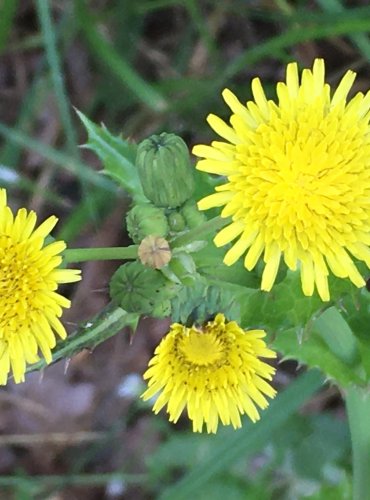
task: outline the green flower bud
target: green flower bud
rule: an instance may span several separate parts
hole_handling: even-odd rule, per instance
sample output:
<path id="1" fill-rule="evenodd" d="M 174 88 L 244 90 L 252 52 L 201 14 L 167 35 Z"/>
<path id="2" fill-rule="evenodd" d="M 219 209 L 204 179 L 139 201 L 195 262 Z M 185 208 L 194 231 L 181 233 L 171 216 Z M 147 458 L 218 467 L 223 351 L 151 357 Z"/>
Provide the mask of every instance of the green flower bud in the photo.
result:
<path id="1" fill-rule="evenodd" d="M 113 276 L 110 283 L 110 296 L 113 301 L 128 312 L 134 312 L 155 317 L 165 317 L 168 313 L 168 305 L 169 299 L 175 295 L 177 287 L 166 279 L 160 271 L 148 268 L 137 262 L 129 262 L 120 266 Z"/>
<path id="2" fill-rule="evenodd" d="M 136 164 L 145 196 L 155 205 L 160 207 L 175 208 L 181 205 L 190 198 L 194 190 L 194 177 L 188 149 L 184 141 L 179 137 L 174 134 L 163 133 L 159 135 L 153 135 L 139 144 L 137 152 Z"/>
<path id="3" fill-rule="evenodd" d="M 170 231 L 175 232 L 180 232 L 185 230 L 186 226 L 186 222 L 182 214 L 176 211 L 170 213 L 167 217 L 169 227 Z"/>
<path id="4" fill-rule="evenodd" d="M 167 219 L 164 213 L 164 210 L 149 204 L 140 204 L 135 206 L 126 214 L 126 220 L 127 230 L 134 243 L 139 244 L 147 235 L 153 235 L 161 237 L 165 237 L 169 230 Z"/>
<path id="5" fill-rule="evenodd" d="M 186 222 L 187 227 L 190 229 L 197 227 L 202 224 L 207 220 L 203 212 L 199 211 L 196 204 L 193 200 L 188 200 L 181 208 L 180 212 L 183 216 Z"/>

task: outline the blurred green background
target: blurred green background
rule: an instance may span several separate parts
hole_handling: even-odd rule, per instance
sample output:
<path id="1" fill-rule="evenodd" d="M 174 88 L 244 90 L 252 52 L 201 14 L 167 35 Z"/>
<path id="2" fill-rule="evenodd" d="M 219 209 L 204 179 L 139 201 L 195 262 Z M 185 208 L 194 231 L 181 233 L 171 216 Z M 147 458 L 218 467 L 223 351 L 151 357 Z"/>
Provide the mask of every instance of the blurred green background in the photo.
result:
<path id="1" fill-rule="evenodd" d="M 227 118 L 228 112 L 219 93 L 228 86 L 244 101 L 250 98 L 250 79 L 259 75 L 268 94 L 273 98 L 275 82 L 283 79 L 285 64 L 295 59 L 303 67 L 309 67 L 315 57 L 325 57 L 328 83 L 335 85 L 348 68 L 358 73 L 353 92 L 369 89 L 370 67 L 370 10 L 369 1 L 318 0 L 314 1 L 260 0 L 134 0 L 56 1 L 0 0 L 0 187 L 7 187 L 10 205 L 35 209 L 41 219 L 53 213 L 60 218 L 56 235 L 74 246 L 126 245 L 129 241 L 124 229 L 123 215 L 130 201 L 109 179 L 101 175 L 98 158 L 78 146 L 87 140 L 74 108 L 126 138 L 138 141 L 153 133 L 164 131 L 179 133 L 190 146 L 213 138 L 204 118 L 211 112 Z M 301 373 L 293 363 L 281 363 L 275 382 L 280 394 L 256 425 L 246 423 L 241 431 L 222 430 L 217 436 L 193 435 L 186 419 L 172 427 L 162 415 L 155 417 L 137 397 L 142 389 L 140 377 L 153 350 L 169 324 L 144 320 L 131 344 L 127 331 L 111 339 L 91 353 L 84 352 L 39 374 L 31 374 L 23 386 L 10 385 L 0 391 L 0 499 L 8 499 L 202 499 L 351 499 L 350 462 L 350 442 L 344 409 L 338 390 L 329 386 L 318 392 L 321 380 L 317 372 Z M 117 263 L 92 263 L 83 266 L 84 279 L 72 295 L 74 307 L 64 319 L 70 330 L 108 303 L 107 285 Z"/>

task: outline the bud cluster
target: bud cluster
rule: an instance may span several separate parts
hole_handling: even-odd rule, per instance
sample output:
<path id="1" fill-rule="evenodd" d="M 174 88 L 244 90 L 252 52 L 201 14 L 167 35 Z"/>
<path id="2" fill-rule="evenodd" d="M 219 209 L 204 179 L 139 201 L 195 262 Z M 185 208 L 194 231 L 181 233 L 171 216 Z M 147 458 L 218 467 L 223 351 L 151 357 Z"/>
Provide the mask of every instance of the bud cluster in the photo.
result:
<path id="1" fill-rule="evenodd" d="M 148 201 L 136 203 L 126 215 L 126 226 L 128 234 L 134 243 L 138 245 L 138 261 L 124 264 L 118 269 L 111 280 L 110 289 L 112 300 L 127 311 L 155 317 L 163 317 L 171 314 L 171 302 L 183 287 L 192 287 L 199 277 L 194 260 L 190 254 L 193 249 L 171 249 L 171 239 L 201 225 L 206 219 L 204 214 L 198 210 L 196 203 L 192 197 L 194 190 L 194 175 L 187 146 L 181 138 L 173 134 L 162 133 L 148 138 L 138 145 L 137 150 L 136 165 L 143 191 Z"/>

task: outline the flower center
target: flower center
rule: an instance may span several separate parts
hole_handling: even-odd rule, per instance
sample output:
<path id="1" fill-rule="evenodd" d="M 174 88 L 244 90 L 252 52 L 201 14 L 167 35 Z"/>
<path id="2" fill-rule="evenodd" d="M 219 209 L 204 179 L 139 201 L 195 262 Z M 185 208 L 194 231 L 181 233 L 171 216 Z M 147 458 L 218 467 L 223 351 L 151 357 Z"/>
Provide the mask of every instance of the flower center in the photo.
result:
<path id="1" fill-rule="evenodd" d="M 28 254 L 29 253 L 26 245 L 12 243 L 9 237 L 2 235 L 0 238 L 0 337 L 2 329 L 7 326 L 14 320 L 19 323 L 19 319 L 25 318 L 30 311 L 30 305 L 34 300 L 34 294 L 39 289 L 41 280 L 39 270 L 34 261 Z"/>
<path id="2" fill-rule="evenodd" d="M 216 338 L 214 334 L 204 333 L 191 329 L 188 335 L 182 337 L 179 344 L 179 349 L 187 361 L 192 364 L 203 366 L 213 364 L 221 360 L 224 354 L 224 350 L 221 342 Z"/>
<path id="3" fill-rule="evenodd" d="M 308 106 L 303 110 L 298 110 L 294 120 L 287 120 L 284 109 L 272 115 L 266 123 L 262 123 L 250 136 L 251 142 L 236 146 L 236 159 L 239 164 L 239 175 L 229 179 L 243 201 L 243 209 L 239 211 L 238 217 L 248 221 L 248 225 L 262 224 L 262 228 L 272 230 L 274 239 L 283 251 L 291 245 L 291 237 L 306 250 L 309 242 L 319 244 L 330 238 L 338 240 L 340 232 L 344 243 L 349 243 L 351 230 L 360 227 L 365 216 L 359 216 L 359 211 L 353 200 L 364 195 L 367 188 L 364 156 L 370 146 L 364 120 L 353 120 L 352 126 L 343 126 L 350 112 L 334 110 L 315 114 L 315 106 Z"/>

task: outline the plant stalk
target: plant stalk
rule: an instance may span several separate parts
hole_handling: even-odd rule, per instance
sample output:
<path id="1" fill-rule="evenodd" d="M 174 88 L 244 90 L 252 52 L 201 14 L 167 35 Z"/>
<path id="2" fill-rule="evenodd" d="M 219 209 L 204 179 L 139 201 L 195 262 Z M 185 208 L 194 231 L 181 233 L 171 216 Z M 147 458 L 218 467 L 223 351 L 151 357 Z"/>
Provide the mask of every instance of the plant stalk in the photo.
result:
<path id="1" fill-rule="evenodd" d="M 126 247 L 89 248 L 71 249 L 64 250 L 64 261 L 68 263 L 74 262 L 73 263 L 95 260 L 115 260 L 136 259 L 138 254 L 138 245 L 133 245 Z M 184 234 L 174 238 L 171 242 L 171 248 L 177 248 L 198 240 L 204 239 L 204 237 L 210 233 L 222 228 L 229 222 L 229 219 L 225 219 L 220 217 L 216 217 L 207 221 L 203 224 L 196 228 L 192 229 Z"/>
<path id="2" fill-rule="evenodd" d="M 230 223 L 230 219 L 218 216 L 206 221 L 206 222 L 201 225 L 195 228 L 190 230 L 184 234 L 176 237 L 171 242 L 171 248 L 176 248 L 184 246 L 194 241 L 200 240 L 204 239 L 206 235 L 219 229 Z"/>
<path id="3" fill-rule="evenodd" d="M 363 500 L 368 497 L 370 490 L 370 396 L 369 389 L 364 389 L 354 386 L 347 390 L 345 399 L 350 430 L 352 445 L 353 479 L 353 500 Z"/>
<path id="4" fill-rule="evenodd" d="M 96 260 L 117 260 L 136 259 L 137 255 L 138 245 L 132 245 L 127 247 L 118 247 L 96 248 L 87 248 L 69 249 L 65 250 L 64 254 L 64 258 L 65 262 L 69 263 L 73 263 Z"/>

